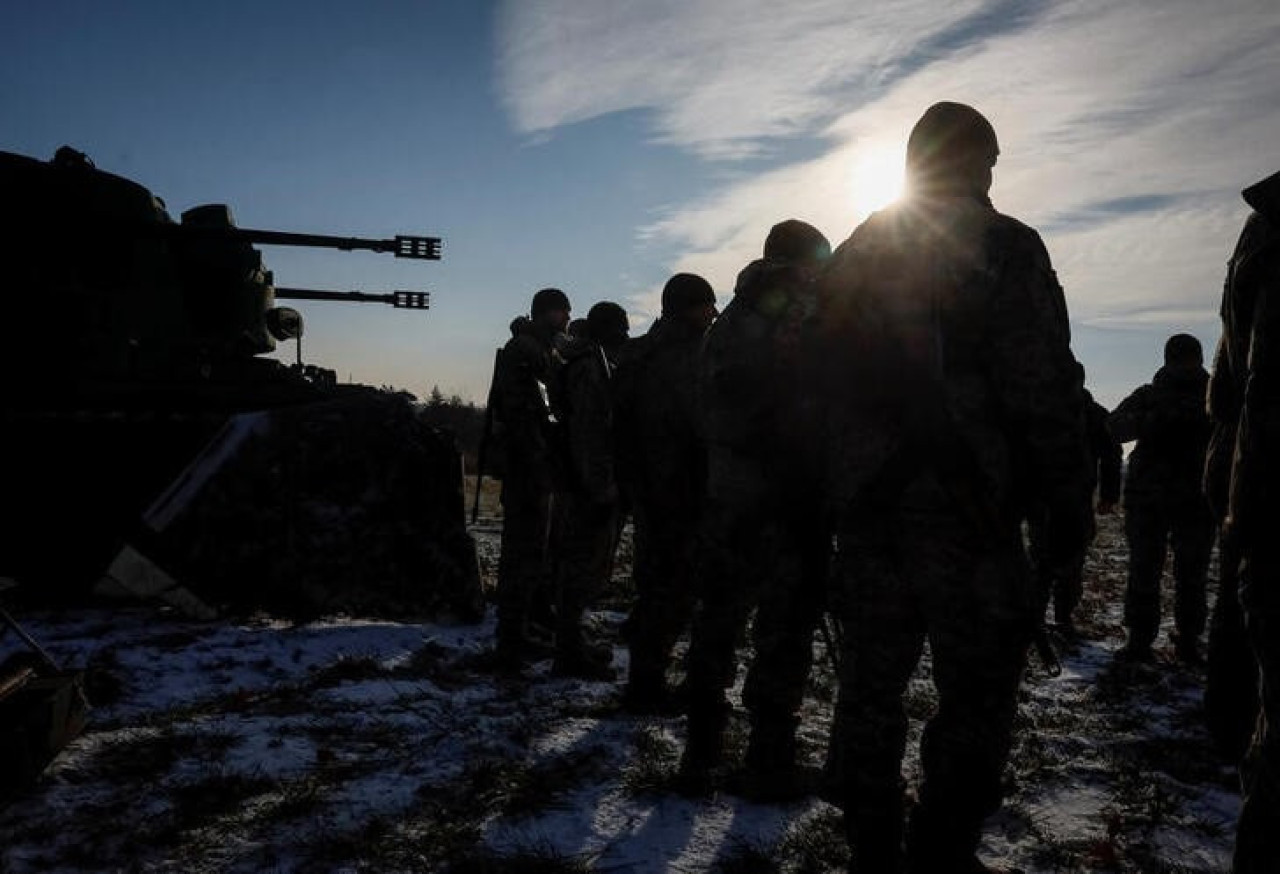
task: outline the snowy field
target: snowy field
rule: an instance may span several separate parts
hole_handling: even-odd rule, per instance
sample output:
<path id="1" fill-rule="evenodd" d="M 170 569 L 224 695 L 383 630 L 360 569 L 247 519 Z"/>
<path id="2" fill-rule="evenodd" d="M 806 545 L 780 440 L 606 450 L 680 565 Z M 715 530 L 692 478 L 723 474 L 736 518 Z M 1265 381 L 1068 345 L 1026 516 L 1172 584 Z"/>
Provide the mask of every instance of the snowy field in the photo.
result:
<path id="1" fill-rule="evenodd" d="M 192 623 L 152 609 L 129 607 L 56 615 L 24 613 L 24 624 L 62 664 L 88 668 L 95 706 L 86 731 L 57 758 L 36 787 L 0 812 L 0 872 L 416 872 L 420 871 L 807 872 L 842 870 L 847 863 L 837 810 L 818 800 L 783 806 L 756 805 L 725 793 L 697 802 L 668 791 L 683 737 L 682 719 L 628 717 L 617 708 L 621 685 L 553 679 L 543 661 L 528 680 L 498 681 L 482 667 L 494 625 L 452 626 L 338 618 L 301 627 L 272 621 Z M 1030 872 L 1218 872 L 1227 870 L 1238 797 L 1235 772 L 1213 757 L 1201 715 L 1202 672 L 1178 666 L 1166 648 L 1155 665 L 1119 665 L 1112 658 L 1123 639 L 1118 617 L 1126 563 L 1120 521 L 1105 518 L 1087 569 L 1082 644 L 1063 652 L 1064 676 L 1049 680 L 1033 657 L 1024 686 L 1005 809 L 988 823 L 983 858 Z M 820 641 L 802 732 L 803 754 L 815 765 L 822 760 L 835 685 Z M 601 634 L 616 640 L 630 565 L 625 543 L 615 576 L 615 597 L 592 617 Z M 914 731 L 907 767 L 913 773 L 921 720 L 934 705 L 926 661 L 907 698 Z M 476 530 L 486 574 L 496 565 L 498 520 L 484 517 Z M 731 747 L 740 753 L 746 722 L 739 711 L 731 728 Z M 11 633 L 0 639 L 0 657 L 18 647 Z M 616 647 L 615 666 L 625 668 L 626 650 Z"/>

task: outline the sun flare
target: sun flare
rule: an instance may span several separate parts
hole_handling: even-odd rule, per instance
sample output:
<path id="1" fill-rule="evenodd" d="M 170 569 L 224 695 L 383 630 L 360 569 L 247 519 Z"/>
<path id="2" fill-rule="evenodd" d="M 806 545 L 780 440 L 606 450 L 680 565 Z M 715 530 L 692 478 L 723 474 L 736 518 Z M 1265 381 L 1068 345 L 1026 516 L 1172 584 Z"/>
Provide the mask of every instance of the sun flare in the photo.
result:
<path id="1" fill-rule="evenodd" d="M 850 182 L 853 203 L 857 217 L 861 219 L 897 200 L 903 193 L 905 146 L 894 147 L 877 144 L 873 144 L 857 150 Z"/>

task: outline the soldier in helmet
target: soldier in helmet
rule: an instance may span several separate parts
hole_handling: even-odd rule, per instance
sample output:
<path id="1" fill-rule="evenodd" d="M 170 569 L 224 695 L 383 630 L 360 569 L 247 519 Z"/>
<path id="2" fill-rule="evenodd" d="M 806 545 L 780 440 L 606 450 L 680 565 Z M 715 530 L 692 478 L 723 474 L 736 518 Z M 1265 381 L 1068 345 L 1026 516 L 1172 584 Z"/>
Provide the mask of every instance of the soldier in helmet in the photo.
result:
<path id="1" fill-rule="evenodd" d="M 902 698 L 927 640 L 932 654 L 939 709 L 925 727 L 921 749 L 922 780 L 907 831 L 904 866 L 913 874 L 967 874 L 989 870 L 975 857 L 983 822 L 1002 802 L 1001 778 L 1012 735 L 1017 691 L 1033 626 L 1020 524 L 1032 499 L 1054 515 L 1052 554 L 1072 554 L 1084 539 L 1088 460 L 1064 297 L 1037 232 L 994 209 L 988 195 L 998 148 L 993 126 L 971 106 L 942 102 L 929 108 L 912 130 L 907 147 L 907 197 L 865 220 L 833 255 L 820 282 L 815 352 L 828 405 L 826 479 L 837 515 L 836 578 L 845 639 L 835 731 L 846 826 L 860 872 L 899 872 L 904 867 L 902 757 L 908 731 Z"/>
<path id="2" fill-rule="evenodd" d="M 798 714 L 812 659 L 812 637 L 824 605 L 826 558 L 830 542 L 822 522 L 814 472 L 803 469 L 808 457 L 796 433 L 793 403 L 798 394 L 795 334 L 815 308 L 814 278 L 831 249 L 825 237 L 811 225 L 791 219 L 773 226 L 765 242 L 763 255 L 740 272 L 732 300 L 706 335 L 699 371 L 699 408 L 708 454 L 707 498 L 700 549 L 697 610 L 692 627 L 688 657 L 688 742 L 680 766 L 687 789 L 705 789 L 711 771 L 720 763 L 723 733 L 729 709 L 725 694 L 736 676 L 736 652 L 753 609 L 759 606 L 753 626 L 754 655 L 742 697 L 750 714 L 751 732 L 739 791 L 760 799 L 801 795 L 807 788 L 797 761 L 796 736 Z"/>
<path id="3" fill-rule="evenodd" d="M 668 279 L 661 296 L 661 315 L 644 335 L 629 342 L 622 350 L 615 385 L 620 476 L 632 509 L 635 538 L 635 602 L 625 630 L 630 649 L 630 667 L 623 705 L 634 712 L 671 712 L 675 706 L 665 678 L 674 645 L 689 622 L 693 604 L 693 569 L 706 468 L 705 449 L 696 429 L 695 390 L 698 357 L 704 333 L 717 314 L 714 291 L 705 278 L 681 272 Z"/>
<path id="4" fill-rule="evenodd" d="M 1259 676 L 1260 717 L 1241 770 L 1244 800 L 1240 814 L 1232 874 L 1258 874 L 1275 871 L 1280 854 L 1280 704 L 1280 556 L 1270 504 L 1280 492 L 1280 477 L 1276 462 L 1280 455 L 1280 434 L 1275 423 L 1280 420 L 1280 360 L 1274 347 L 1280 340 L 1280 298 L 1272 300 L 1280 291 L 1280 174 L 1275 174 L 1242 192 L 1252 210 L 1231 258 L 1221 307 L 1222 329 L 1209 399 L 1215 426 L 1213 448 L 1206 469 L 1206 490 L 1225 519 L 1226 539 L 1232 543 L 1228 554 L 1239 561 L 1223 573 L 1238 578 L 1240 606 Z"/>
<path id="5" fill-rule="evenodd" d="M 1209 377 L 1203 366 L 1203 351 L 1198 339 L 1186 333 L 1171 336 L 1164 347 L 1164 363 L 1150 384 L 1139 387 L 1113 410 L 1108 422 L 1112 434 L 1120 443 L 1138 441 L 1130 457 L 1124 491 L 1126 532 L 1130 554 L 1124 620 L 1129 636 L 1122 654 L 1130 659 L 1148 659 L 1160 625 L 1160 584 L 1167 552 L 1172 547 L 1175 584 L 1175 650 L 1179 659 L 1192 664 L 1199 661 L 1199 640 L 1207 615 L 1206 581 L 1215 527 L 1201 484 L 1211 425 L 1204 405 Z"/>
<path id="6" fill-rule="evenodd" d="M 511 324 L 512 337 L 503 348 L 495 379 L 495 423 L 504 456 L 502 488 L 503 524 L 497 595 L 498 625 L 495 655 L 499 669 L 517 671 L 540 647 L 528 635 L 529 612 L 535 593 L 546 586 L 548 541 L 555 477 L 554 456 L 556 422 L 551 405 L 550 390 L 561 362 L 559 350 L 571 309 L 567 296 L 559 289 L 546 288 L 533 295 L 529 318 L 519 317 Z"/>
<path id="7" fill-rule="evenodd" d="M 625 310 L 614 302 L 599 302 L 591 308 L 578 336 L 566 344 L 563 353 L 564 362 L 558 379 L 557 408 L 561 427 L 564 477 L 556 502 L 555 557 L 557 592 L 555 674 L 598 680 L 614 680 L 609 648 L 589 644 L 582 623 L 584 613 L 603 587 L 611 570 L 618 526 L 619 498 L 615 472 L 612 381 L 618 353 L 628 337 L 629 321 Z"/>

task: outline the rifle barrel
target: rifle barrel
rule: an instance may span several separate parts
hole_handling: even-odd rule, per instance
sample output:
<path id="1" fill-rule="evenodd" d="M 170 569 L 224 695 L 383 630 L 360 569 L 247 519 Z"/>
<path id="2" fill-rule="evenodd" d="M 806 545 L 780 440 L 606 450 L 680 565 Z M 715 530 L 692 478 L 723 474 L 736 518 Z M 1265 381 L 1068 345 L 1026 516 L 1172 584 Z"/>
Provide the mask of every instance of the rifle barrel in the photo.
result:
<path id="1" fill-rule="evenodd" d="M 376 302 L 389 304 L 396 308 L 415 309 L 429 309 L 430 293 L 419 291 L 397 291 L 386 293 L 373 293 L 356 290 L 350 291 L 334 291 L 311 289 L 276 287 L 274 296 L 279 299 L 323 301 L 368 302 Z"/>
<path id="2" fill-rule="evenodd" d="M 189 239 L 241 241 L 253 244 L 331 248 L 344 251 L 363 250 L 393 254 L 397 257 L 425 260 L 441 260 L 442 239 L 438 237 L 400 235 L 387 239 L 379 239 L 312 234 L 233 227 L 209 227 L 184 224 L 180 225 L 155 225 L 161 229 L 177 228 L 172 232 Z"/>

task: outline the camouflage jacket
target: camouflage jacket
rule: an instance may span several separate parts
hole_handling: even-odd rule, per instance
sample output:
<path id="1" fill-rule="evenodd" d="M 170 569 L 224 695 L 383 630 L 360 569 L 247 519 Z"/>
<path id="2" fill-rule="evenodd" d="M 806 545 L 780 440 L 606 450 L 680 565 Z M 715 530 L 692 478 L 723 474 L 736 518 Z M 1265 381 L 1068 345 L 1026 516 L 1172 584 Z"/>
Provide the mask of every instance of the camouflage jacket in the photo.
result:
<path id="1" fill-rule="evenodd" d="M 1126 502 L 1142 501 L 1187 500 L 1198 498 L 1210 428 L 1204 402 L 1209 375 L 1200 367 L 1176 369 L 1165 366 L 1159 370 L 1151 383 L 1138 388 L 1120 403 L 1107 419 L 1111 434 L 1121 443 L 1138 441 L 1130 456 L 1125 487 Z"/>
<path id="2" fill-rule="evenodd" d="M 981 504 L 1006 526 L 1015 524 L 1034 503 L 1077 517 L 1087 505 L 1086 486 L 1090 480 L 1081 391 L 1078 386 L 1064 296 L 1043 243 L 1035 230 L 995 211 L 984 197 L 945 196 L 907 201 L 871 216 L 835 251 L 820 281 L 818 319 L 807 370 L 828 401 L 826 477 L 837 503 L 885 501 L 923 473 L 948 481 L 971 497 L 959 504 Z"/>
<path id="3" fill-rule="evenodd" d="M 563 466 L 567 488 L 594 504 L 607 504 L 617 501 L 618 493 L 615 477 L 615 447 L 611 380 L 613 365 L 600 345 L 590 340 L 575 339 L 566 344 L 563 354 L 564 362 L 557 382 L 556 405 L 562 430 Z"/>
<path id="4" fill-rule="evenodd" d="M 511 323 L 512 336 L 502 349 L 491 395 L 494 411 L 495 434 L 502 449 L 504 481 L 519 480 L 545 490 L 551 490 L 554 474 L 554 450 L 557 439 L 555 417 L 551 406 L 550 389 L 562 360 L 556 348 L 556 337 L 541 330 L 528 318 L 519 317 Z"/>
<path id="5" fill-rule="evenodd" d="M 732 300 L 710 328 L 703 344 L 698 376 L 698 407 L 701 428 L 710 452 L 727 451 L 772 469 L 796 460 L 793 407 L 800 388 L 796 365 L 798 327 L 809 317 L 816 303 L 813 284 L 791 264 L 756 260 L 740 273 Z"/>
<path id="6" fill-rule="evenodd" d="M 1209 409 L 1214 422 L 1214 433 L 1206 469 L 1206 492 L 1220 515 L 1226 515 L 1231 528 L 1247 538 L 1250 530 L 1267 517 L 1266 501 L 1280 490 L 1280 364 L 1280 350 L 1270 348 L 1280 342 L 1280 301 L 1275 297 L 1280 285 L 1280 174 L 1276 174 L 1245 190 L 1244 198 L 1254 211 L 1246 222 L 1230 261 L 1221 305 L 1222 335 L 1215 357 L 1214 370 L 1209 392 Z"/>
<path id="7" fill-rule="evenodd" d="M 695 511 L 701 500 L 706 469 L 705 446 L 698 432 L 695 410 L 695 384 L 702 334 L 660 317 L 644 335 L 627 341 L 619 354 L 615 382 L 615 404 L 619 478 L 628 496 L 637 501 Z"/>

